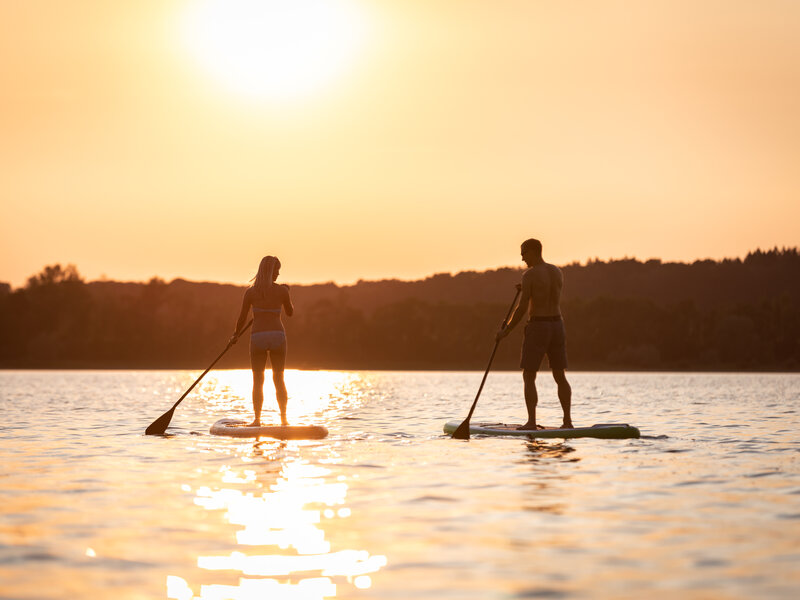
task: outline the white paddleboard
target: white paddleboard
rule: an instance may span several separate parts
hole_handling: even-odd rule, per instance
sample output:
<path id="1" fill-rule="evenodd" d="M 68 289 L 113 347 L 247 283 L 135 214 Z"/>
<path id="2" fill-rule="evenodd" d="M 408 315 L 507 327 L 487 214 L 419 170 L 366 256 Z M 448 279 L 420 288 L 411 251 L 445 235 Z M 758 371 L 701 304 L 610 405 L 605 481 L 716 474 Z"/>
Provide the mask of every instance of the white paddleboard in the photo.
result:
<path id="1" fill-rule="evenodd" d="M 328 431 L 325 427 L 317 425 L 272 425 L 248 426 L 246 421 L 228 418 L 224 418 L 215 422 L 209 432 L 214 435 L 244 438 L 269 437 L 286 440 L 321 439 L 327 437 Z"/>

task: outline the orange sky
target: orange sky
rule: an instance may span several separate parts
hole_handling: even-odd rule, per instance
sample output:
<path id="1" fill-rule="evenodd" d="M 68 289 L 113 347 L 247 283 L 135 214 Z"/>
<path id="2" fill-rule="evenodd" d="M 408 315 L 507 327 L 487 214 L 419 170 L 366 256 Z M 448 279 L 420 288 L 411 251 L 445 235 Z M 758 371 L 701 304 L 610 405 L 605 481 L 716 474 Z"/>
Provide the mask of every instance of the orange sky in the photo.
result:
<path id="1" fill-rule="evenodd" d="M 331 0 L 359 18 L 359 37 L 333 76 L 300 95 L 276 97 L 233 89 L 208 69 L 210 45 L 203 60 L 186 40 L 187 19 L 203 5 L 202 0 L 69 0 L 0 1 L 0 280 L 18 286 L 48 263 L 74 263 L 87 279 L 146 280 L 153 276 L 242 283 L 252 277 L 262 254 L 277 254 L 284 262 L 283 281 L 302 283 L 419 276 L 518 264 L 518 243 L 531 235 L 543 240 L 546 259 L 558 263 L 627 256 L 681 260 L 741 256 L 757 247 L 800 246 L 800 3 L 789 0 L 542 2 L 527 0 Z M 321 31 L 309 29 L 295 33 L 300 48 L 314 48 Z"/>

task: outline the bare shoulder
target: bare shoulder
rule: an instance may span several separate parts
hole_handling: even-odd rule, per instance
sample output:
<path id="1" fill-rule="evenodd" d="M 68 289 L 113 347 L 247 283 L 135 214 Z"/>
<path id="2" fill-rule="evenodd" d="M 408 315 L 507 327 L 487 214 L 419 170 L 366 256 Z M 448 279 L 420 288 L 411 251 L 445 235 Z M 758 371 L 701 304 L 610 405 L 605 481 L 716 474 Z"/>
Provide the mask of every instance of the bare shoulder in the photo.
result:
<path id="1" fill-rule="evenodd" d="M 528 268 L 523 275 L 523 282 L 528 281 L 535 281 L 540 280 L 549 276 L 551 264 L 545 263 L 541 263 Z"/>
<path id="2" fill-rule="evenodd" d="M 523 288 L 531 285 L 537 278 L 536 267 L 531 267 L 524 271 L 521 281 Z"/>
<path id="3" fill-rule="evenodd" d="M 546 266 L 549 272 L 553 275 L 562 280 L 563 276 L 561 269 L 557 266 L 546 262 Z"/>

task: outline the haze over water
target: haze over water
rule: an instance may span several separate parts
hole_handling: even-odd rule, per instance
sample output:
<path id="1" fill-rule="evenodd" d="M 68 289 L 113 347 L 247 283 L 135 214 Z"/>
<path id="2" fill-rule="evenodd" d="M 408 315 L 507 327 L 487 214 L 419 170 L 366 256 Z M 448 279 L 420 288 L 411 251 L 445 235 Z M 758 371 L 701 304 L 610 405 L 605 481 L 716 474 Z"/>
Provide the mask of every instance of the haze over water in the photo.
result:
<path id="1" fill-rule="evenodd" d="M 169 371 L 0 371 L 0 460 L 3 466 L 0 482 L 0 598 L 78 598 L 455 598 L 794 598 L 800 588 L 800 470 L 798 466 L 800 374 L 680 374 L 572 373 L 575 423 L 628 422 L 641 428 L 642 439 L 548 441 L 474 437 L 466 443 L 441 434 L 444 421 L 465 417 L 482 373 L 438 373 L 287 371 L 291 421 L 326 424 L 331 437 L 315 443 L 237 440 L 208 435 L 208 428 L 217 418 L 249 416 L 250 371 L 214 371 L 177 409 L 167 438 L 142 436 L 145 426 L 170 407 L 199 372 Z M 524 414 L 519 374 L 491 373 L 473 420 L 521 421 Z M 540 376 L 540 421 L 553 425 L 561 419 L 551 380 Z M 275 418 L 274 399 L 267 395 L 265 421 Z"/>

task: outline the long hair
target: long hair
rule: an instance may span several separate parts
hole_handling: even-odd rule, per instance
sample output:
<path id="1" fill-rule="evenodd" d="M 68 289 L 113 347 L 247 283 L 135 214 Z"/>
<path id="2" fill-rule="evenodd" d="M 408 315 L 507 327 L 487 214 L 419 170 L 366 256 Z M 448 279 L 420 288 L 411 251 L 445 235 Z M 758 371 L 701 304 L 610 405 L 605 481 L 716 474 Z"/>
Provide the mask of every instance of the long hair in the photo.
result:
<path id="1" fill-rule="evenodd" d="M 278 258 L 273 256 L 265 256 L 260 263 L 258 271 L 254 279 L 253 288 L 260 297 L 265 297 L 273 284 L 275 271 L 279 269 L 281 264 Z"/>

